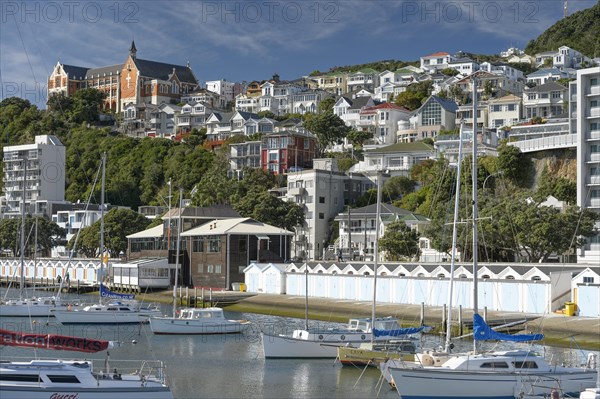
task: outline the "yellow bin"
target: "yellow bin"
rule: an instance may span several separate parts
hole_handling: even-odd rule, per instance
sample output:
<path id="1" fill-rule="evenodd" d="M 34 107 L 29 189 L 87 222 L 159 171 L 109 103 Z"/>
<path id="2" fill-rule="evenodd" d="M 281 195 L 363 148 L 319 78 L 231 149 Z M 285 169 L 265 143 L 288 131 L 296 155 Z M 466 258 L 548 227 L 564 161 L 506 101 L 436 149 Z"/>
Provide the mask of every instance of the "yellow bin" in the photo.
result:
<path id="1" fill-rule="evenodd" d="M 240 283 L 240 291 L 242 292 L 246 292 L 246 284 L 244 283 Z"/>
<path id="2" fill-rule="evenodd" d="M 576 305 L 574 302 L 565 302 L 565 312 L 564 310 L 565 315 L 569 316 L 573 316 L 575 315 Z"/>

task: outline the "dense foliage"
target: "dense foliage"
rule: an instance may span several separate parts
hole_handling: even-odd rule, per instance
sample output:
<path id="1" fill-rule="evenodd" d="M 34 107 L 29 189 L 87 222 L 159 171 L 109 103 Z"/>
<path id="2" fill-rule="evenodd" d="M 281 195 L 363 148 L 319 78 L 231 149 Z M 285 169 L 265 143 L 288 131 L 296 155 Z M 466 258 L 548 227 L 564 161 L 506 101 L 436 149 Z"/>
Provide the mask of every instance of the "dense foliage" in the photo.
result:
<path id="1" fill-rule="evenodd" d="M 525 52 L 532 55 L 540 52 L 554 50 L 563 45 L 568 46 L 591 58 L 600 56 L 600 47 L 599 43 L 600 33 L 600 3 L 597 1 L 593 7 L 580 11 L 560 20 L 550 27 L 536 39 L 530 41 L 525 49 Z"/>

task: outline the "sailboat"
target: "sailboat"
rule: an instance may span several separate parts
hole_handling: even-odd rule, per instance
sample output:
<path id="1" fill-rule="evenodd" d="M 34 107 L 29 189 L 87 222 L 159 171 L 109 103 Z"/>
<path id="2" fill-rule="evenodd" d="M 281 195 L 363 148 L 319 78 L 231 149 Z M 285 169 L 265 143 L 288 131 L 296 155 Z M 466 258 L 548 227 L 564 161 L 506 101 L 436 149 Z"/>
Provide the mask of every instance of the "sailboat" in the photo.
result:
<path id="1" fill-rule="evenodd" d="M 371 318 L 350 318 L 346 328 L 309 328 L 308 323 L 308 265 L 305 264 L 305 329 L 295 329 L 291 334 L 282 334 L 262 333 L 263 350 L 265 358 L 337 358 L 339 347 L 357 347 L 364 343 L 381 344 L 394 339 L 403 334 L 397 319 L 390 317 L 375 317 L 374 308 Z M 377 261 L 375 261 L 374 275 L 376 276 L 377 266 Z M 374 299 L 376 289 L 374 277 Z M 379 224 L 375 224 L 378 233 Z M 380 201 L 378 201 L 378 213 L 380 212 L 379 207 Z M 378 186 L 378 193 L 382 188 Z M 377 179 L 380 185 L 381 179 Z M 377 250 L 374 254 L 377 258 Z"/>
<path id="2" fill-rule="evenodd" d="M 76 309 L 70 308 L 51 311 L 58 321 L 63 324 L 134 324 L 147 322 L 150 317 L 162 314 L 158 305 L 142 306 L 136 302 L 134 302 L 135 296 L 131 294 L 120 294 L 109 291 L 102 283 L 104 274 L 104 264 L 106 260 L 104 244 L 104 207 L 106 152 L 102 157 L 102 166 L 101 209 L 100 245 L 101 265 L 99 278 L 100 282 L 99 291 L 99 303 Z"/>
<path id="3" fill-rule="evenodd" d="M 180 238 L 182 230 L 182 221 L 181 217 L 183 206 L 182 200 L 183 196 L 183 192 L 181 188 L 179 193 L 180 197 L 178 223 L 178 232 L 176 244 L 176 252 L 175 281 L 173 289 L 173 308 L 171 316 L 156 316 L 149 318 L 150 328 L 154 334 L 190 335 L 205 334 L 217 334 L 240 333 L 246 330 L 252 324 L 247 320 L 230 320 L 225 317 L 222 309 L 217 307 L 203 308 L 184 308 L 177 311 L 177 293 L 179 273 Z"/>
<path id="4" fill-rule="evenodd" d="M 410 328 L 395 328 L 390 331 L 381 332 L 377 330 L 374 331 L 369 342 L 361 342 L 356 346 L 350 345 L 340 346 L 337 349 L 337 357 L 342 365 L 365 366 L 377 366 L 381 363 L 391 359 L 400 359 L 408 361 L 412 361 L 417 350 L 417 342 L 413 335 L 422 332 L 430 331 L 431 327 L 426 326 Z M 374 274 L 372 312 L 373 325 L 376 319 L 376 286 L 379 251 L 379 247 L 378 243 L 379 237 L 382 183 L 383 176 L 378 172 L 377 181 L 377 188 L 376 227 L 374 249 Z M 374 340 L 380 335 L 390 335 L 394 337 L 382 342 Z"/>
<path id="5" fill-rule="evenodd" d="M 20 233 L 20 274 L 19 295 L 19 299 L 5 299 L 0 302 L 0 315 L 7 317 L 44 317 L 53 316 L 52 310 L 67 310 L 67 305 L 61 304 L 59 297 L 55 296 L 38 297 L 30 298 L 25 297 L 25 247 L 25 229 L 26 187 L 27 159 L 24 157 L 23 178 L 22 207 Z"/>
<path id="6" fill-rule="evenodd" d="M 0 345 L 18 347 L 76 351 L 86 353 L 93 353 L 107 351 L 103 370 L 95 370 L 92 360 L 39 359 L 28 361 L 9 361 L 3 359 L 0 363 L 0 390 L 2 397 L 11 398 L 21 397 L 34 399 L 61 398 L 86 399 L 110 397 L 115 398 L 146 399 L 173 399 L 173 395 L 166 381 L 165 368 L 161 361 L 148 361 L 137 363 L 132 372 L 110 368 L 108 358 L 108 349 L 115 347 L 115 342 L 61 335 L 28 333 L 0 329 Z"/>
<path id="7" fill-rule="evenodd" d="M 471 222 L 473 234 L 473 300 L 474 330 L 473 353 L 453 356 L 438 367 L 426 366 L 413 368 L 389 367 L 386 372 L 390 373 L 400 397 L 404 399 L 467 398 L 515 399 L 525 396 L 548 396 L 558 389 L 567 397 L 576 397 L 583 389 L 594 386 L 595 371 L 588 367 L 566 367 L 549 364 L 544 358 L 530 351 L 524 350 L 514 350 L 478 353 L 477 343 L 481 340 L 499 340 L 517 342 L 529 342 L 543 338 L 542 334 L 513 335 L 497 333 L 488 326 L 478 313 L 477 298 L 477 224 L 478 220 L 477 189 L 477 156 L 476 81 L 473 90 L 473 144 L 472 175 L 473 179 L 472 200 L 473 213 Z"/>

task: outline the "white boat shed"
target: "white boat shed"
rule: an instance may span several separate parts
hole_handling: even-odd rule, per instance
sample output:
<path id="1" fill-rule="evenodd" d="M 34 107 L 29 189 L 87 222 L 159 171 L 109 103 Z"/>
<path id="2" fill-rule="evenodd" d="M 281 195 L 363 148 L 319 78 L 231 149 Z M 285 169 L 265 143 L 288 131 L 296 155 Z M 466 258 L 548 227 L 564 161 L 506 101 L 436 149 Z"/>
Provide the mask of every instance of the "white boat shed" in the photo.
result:
<path id="1" fill-rule="evenodd" d="M 130 263 L 112 263 L 110 270 L 110 276 L 114 284 L 118 286 L 129 286 L 143 288 L 167 288 L 171 285 L 170 276 L 170 269 L 167 258 L 156 258 L 154 259 L 139 259 Z"/>
<path id="2" fill-rule="evenodd" d="M 478 274 L 478 299 L 480 308 L 486 307 L 490 310 L 542 314 L 552 312 L 563 307 L 565 302 L 573 301 L 577 304 L 580 316 L 600 317 L 599 305 L 600 277 L 592 268 L 577 264 L 520 264 L 480 263 Z M 371 301 L 373 289 L 373 263 L 349 263 L 309 262 L 284 265 L 264 264 L 252 264 L 245 269 L 245 281 L 248 292 L 265 293 L 284 293 L 290 295 L 304 296 L 308 285 L 308 296 L 348 300 Z M 450 272 L 450 263 L 410 264 L 387 263 L 378 265 L 377 288 L 377 300 L 382 303 L 419 304 L 423 303 L 428 306 L 442 306 L 448 303 Z M 467 263 L 455 264 L 453 298 L 453 305 L 472 309 L 472 265 Z"/>

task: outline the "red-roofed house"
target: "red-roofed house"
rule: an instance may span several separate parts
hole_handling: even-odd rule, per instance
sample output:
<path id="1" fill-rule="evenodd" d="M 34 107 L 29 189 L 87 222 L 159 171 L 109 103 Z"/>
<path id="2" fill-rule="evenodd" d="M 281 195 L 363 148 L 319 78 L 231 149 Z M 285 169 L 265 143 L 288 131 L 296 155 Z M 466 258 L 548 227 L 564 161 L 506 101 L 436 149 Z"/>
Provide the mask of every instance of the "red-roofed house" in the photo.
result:
<path id="1" fill-rule="evenodd" d="M 428 72 L 435 72 L 443 69 L 448 68 L 449 63 L 455 61 L 455 57 L 446 52 L 437 52 L 426 56 L 420 57 L 420 68 Z"/>

